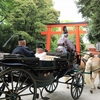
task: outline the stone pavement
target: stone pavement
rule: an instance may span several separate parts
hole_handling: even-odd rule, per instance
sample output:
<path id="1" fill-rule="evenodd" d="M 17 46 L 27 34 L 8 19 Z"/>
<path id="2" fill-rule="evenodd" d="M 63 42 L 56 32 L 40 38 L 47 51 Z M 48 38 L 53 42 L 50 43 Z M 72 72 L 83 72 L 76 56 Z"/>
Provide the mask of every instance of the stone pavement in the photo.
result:
<path id="1" fill-rule="evenodd" d="M 67 89 L 65 84 L 63 84 L 59 83 L 57 89 L 54 91 L 55 92 L 50 94 L 48 93 L 44 90 L 43 94 L 44 98 L 45 96 L 51 98 L 48 100 L 73 100 L 73 97 L 72 99 L 70 89 Z M 79 99 L 77 100 L 100 100 L 100 89 L 99 91 L 96 87 L 96 91 L 95 89 L 93 94 L 90 93 L 90 87 L 85 84 L 83 91 Z M 96 82 L 95 83 L 97 87 L 97 84 L 98 80 L 96 78 Z M 39 99 L 36 100 L 44 100 L 42 99 L 41 98 L 40 96 Z M 63 77 L 62 80 L 64 79 Z"/>

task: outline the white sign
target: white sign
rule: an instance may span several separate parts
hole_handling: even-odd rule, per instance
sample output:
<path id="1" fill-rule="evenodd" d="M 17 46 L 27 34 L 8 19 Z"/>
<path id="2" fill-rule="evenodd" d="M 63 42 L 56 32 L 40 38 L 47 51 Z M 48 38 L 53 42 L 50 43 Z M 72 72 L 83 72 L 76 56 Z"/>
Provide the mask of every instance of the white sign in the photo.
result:
<path id="1" fill-rule="evenodd" d="M 96 50 L 99 51 L 100 51 L 100 43 L 99 41 L 96 45 Z"/>

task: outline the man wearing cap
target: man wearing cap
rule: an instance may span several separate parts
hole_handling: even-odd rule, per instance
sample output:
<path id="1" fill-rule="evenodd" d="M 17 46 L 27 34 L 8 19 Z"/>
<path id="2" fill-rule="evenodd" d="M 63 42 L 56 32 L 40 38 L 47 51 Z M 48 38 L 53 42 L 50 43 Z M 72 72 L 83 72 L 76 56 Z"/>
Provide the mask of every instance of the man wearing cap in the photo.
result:
<path id="1" fill-rule="evenodd" d="M 36 48 L 35 58 L 36 57 L 37 57 L 41 60 L 45 59 L 46 55 L 45 49 L 45 45 L 42 43 L 37 43 Z"/>
<path id="2" fill-rule="evenodd" d="M 63 30 L 64 32 L 60 38 L 57 43 L 58 46 L 56 50 L 57 52 L 66 53 L 68 52 L 66 51 L 71 51 L 69 52 L 75 51 L 75 47 L 71 41 L 66 37 L 68 37 L 68 33 L 66 25 L 65 27 L 64 25 Z"/>
<path id="3" fill-rule="evenodd" d="M 34 57 L 34 52 L 29 49 L 26 45 L 26 40 L 22 38 L 22 35 L 19 35 L 18 45 L 12 52 L 12 54 L 20 54 L 26 57 Z"/>

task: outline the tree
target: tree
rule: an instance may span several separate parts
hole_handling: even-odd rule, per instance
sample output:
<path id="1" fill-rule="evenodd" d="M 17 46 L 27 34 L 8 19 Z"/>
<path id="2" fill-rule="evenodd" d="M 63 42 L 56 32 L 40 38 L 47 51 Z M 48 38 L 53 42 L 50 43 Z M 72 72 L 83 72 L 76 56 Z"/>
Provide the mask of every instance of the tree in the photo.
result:
<path id="1" fill-rule="evenodd" d="M 14 0 L 1 0 L 0 3 L 0 23 L 4 21 L 7 17 L 8 14 L 11 9 L 13 9 L 13 6 Z M 12 6 L 11 7 L 11 5 L 12 5 Z"/>
<path id="2" fill-rule="evenodd" d="M 90 18 L 91 14 L 93 14 L 92 9 L 93 4 L 92 6 L 93 2 L 91 2 L 95 0 L 74 0 L 77 2 L 75 2 L 77 6 L 77 8 L 78 8 L 80 13 L 82 13 L 82 16 L 85 17 Z"/>
<path id="3" fill-rule="evenodd" d="M 79 10 L 79 12 L 81 12 L 84 18 L 87 18 L 85 19 L 89 21 L 89 24 L 88 27 L 89 25 L 88 30 L 88 39 L 89 39 L 91 43 L 97 43 L 95 42 L 100 41 L 100 30 L 99 32 L 100 28 L 100 8 L 99 10 L 100 6 L 100 0 L 80 0 L 76 1 L 76 4 Z"/>
<path id="4" fill-rule="evenodd" d="M 35 49 L 36 42 L 43 41 L 45 41 L 45 36 L 41 36 L 41 31 L 45 31 L 46 29 L 46 25 L 44 24 L 49 23 L 59 23 L 58 16 L 59 18 L 60 12 L 55 10 L 53 7 L 53 5 L 52 0 L 15 0 L 13 6 L 14 7 L 13 9 L 9 11 L 9 13 L 6 19 L 9 27 L 11 29 L 11 33 L 15 34 L 19 34 L 19 33 L 23 34 L 24 33 L 28 34 L 28 38 L 25 34 L 24 37 L 28 39 L 27 40 L 28 43 L 27 43 L 31 49 Z M 7 46 L 7 48 L 10 47 L 8 51 L 13 49 L 15 47 L 13 46 L 9 46 L 13 44 L 12 43 L 14 43 L 16 37 L 12 39 L 12 42 L 10 42 Z M 6 34 L 10 34 L 8 33 L 6 32 Z M 6 48 L 5 49 L 6 51 Z"/>

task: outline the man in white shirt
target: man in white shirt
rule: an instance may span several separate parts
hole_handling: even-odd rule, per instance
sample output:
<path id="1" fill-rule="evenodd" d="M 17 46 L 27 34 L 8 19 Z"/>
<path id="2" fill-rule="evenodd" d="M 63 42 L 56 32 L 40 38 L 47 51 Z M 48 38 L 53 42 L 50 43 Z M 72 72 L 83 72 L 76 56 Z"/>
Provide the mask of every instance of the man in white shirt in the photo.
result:
<path id="1" fill-rule="evenodd" d="M 35 57 L 39 58 L 40 60 L 44 60 L 48 61 L 49 60 L 50 61 L 55 59 L 53 58 L 59 58 L 56 56 L 47 55 L 47 52 L 49 51 L 45 50 L 45 45 L 42 43 L 38 43 L 36 47 L 36 50 Z"/>
<path id="2" fill-rule="evenodd" d="M 37 57 L 41 60 L 45 59 L 46 53 L 42 47 L 37 47 L 36 50 L 35 57 Z"/>

